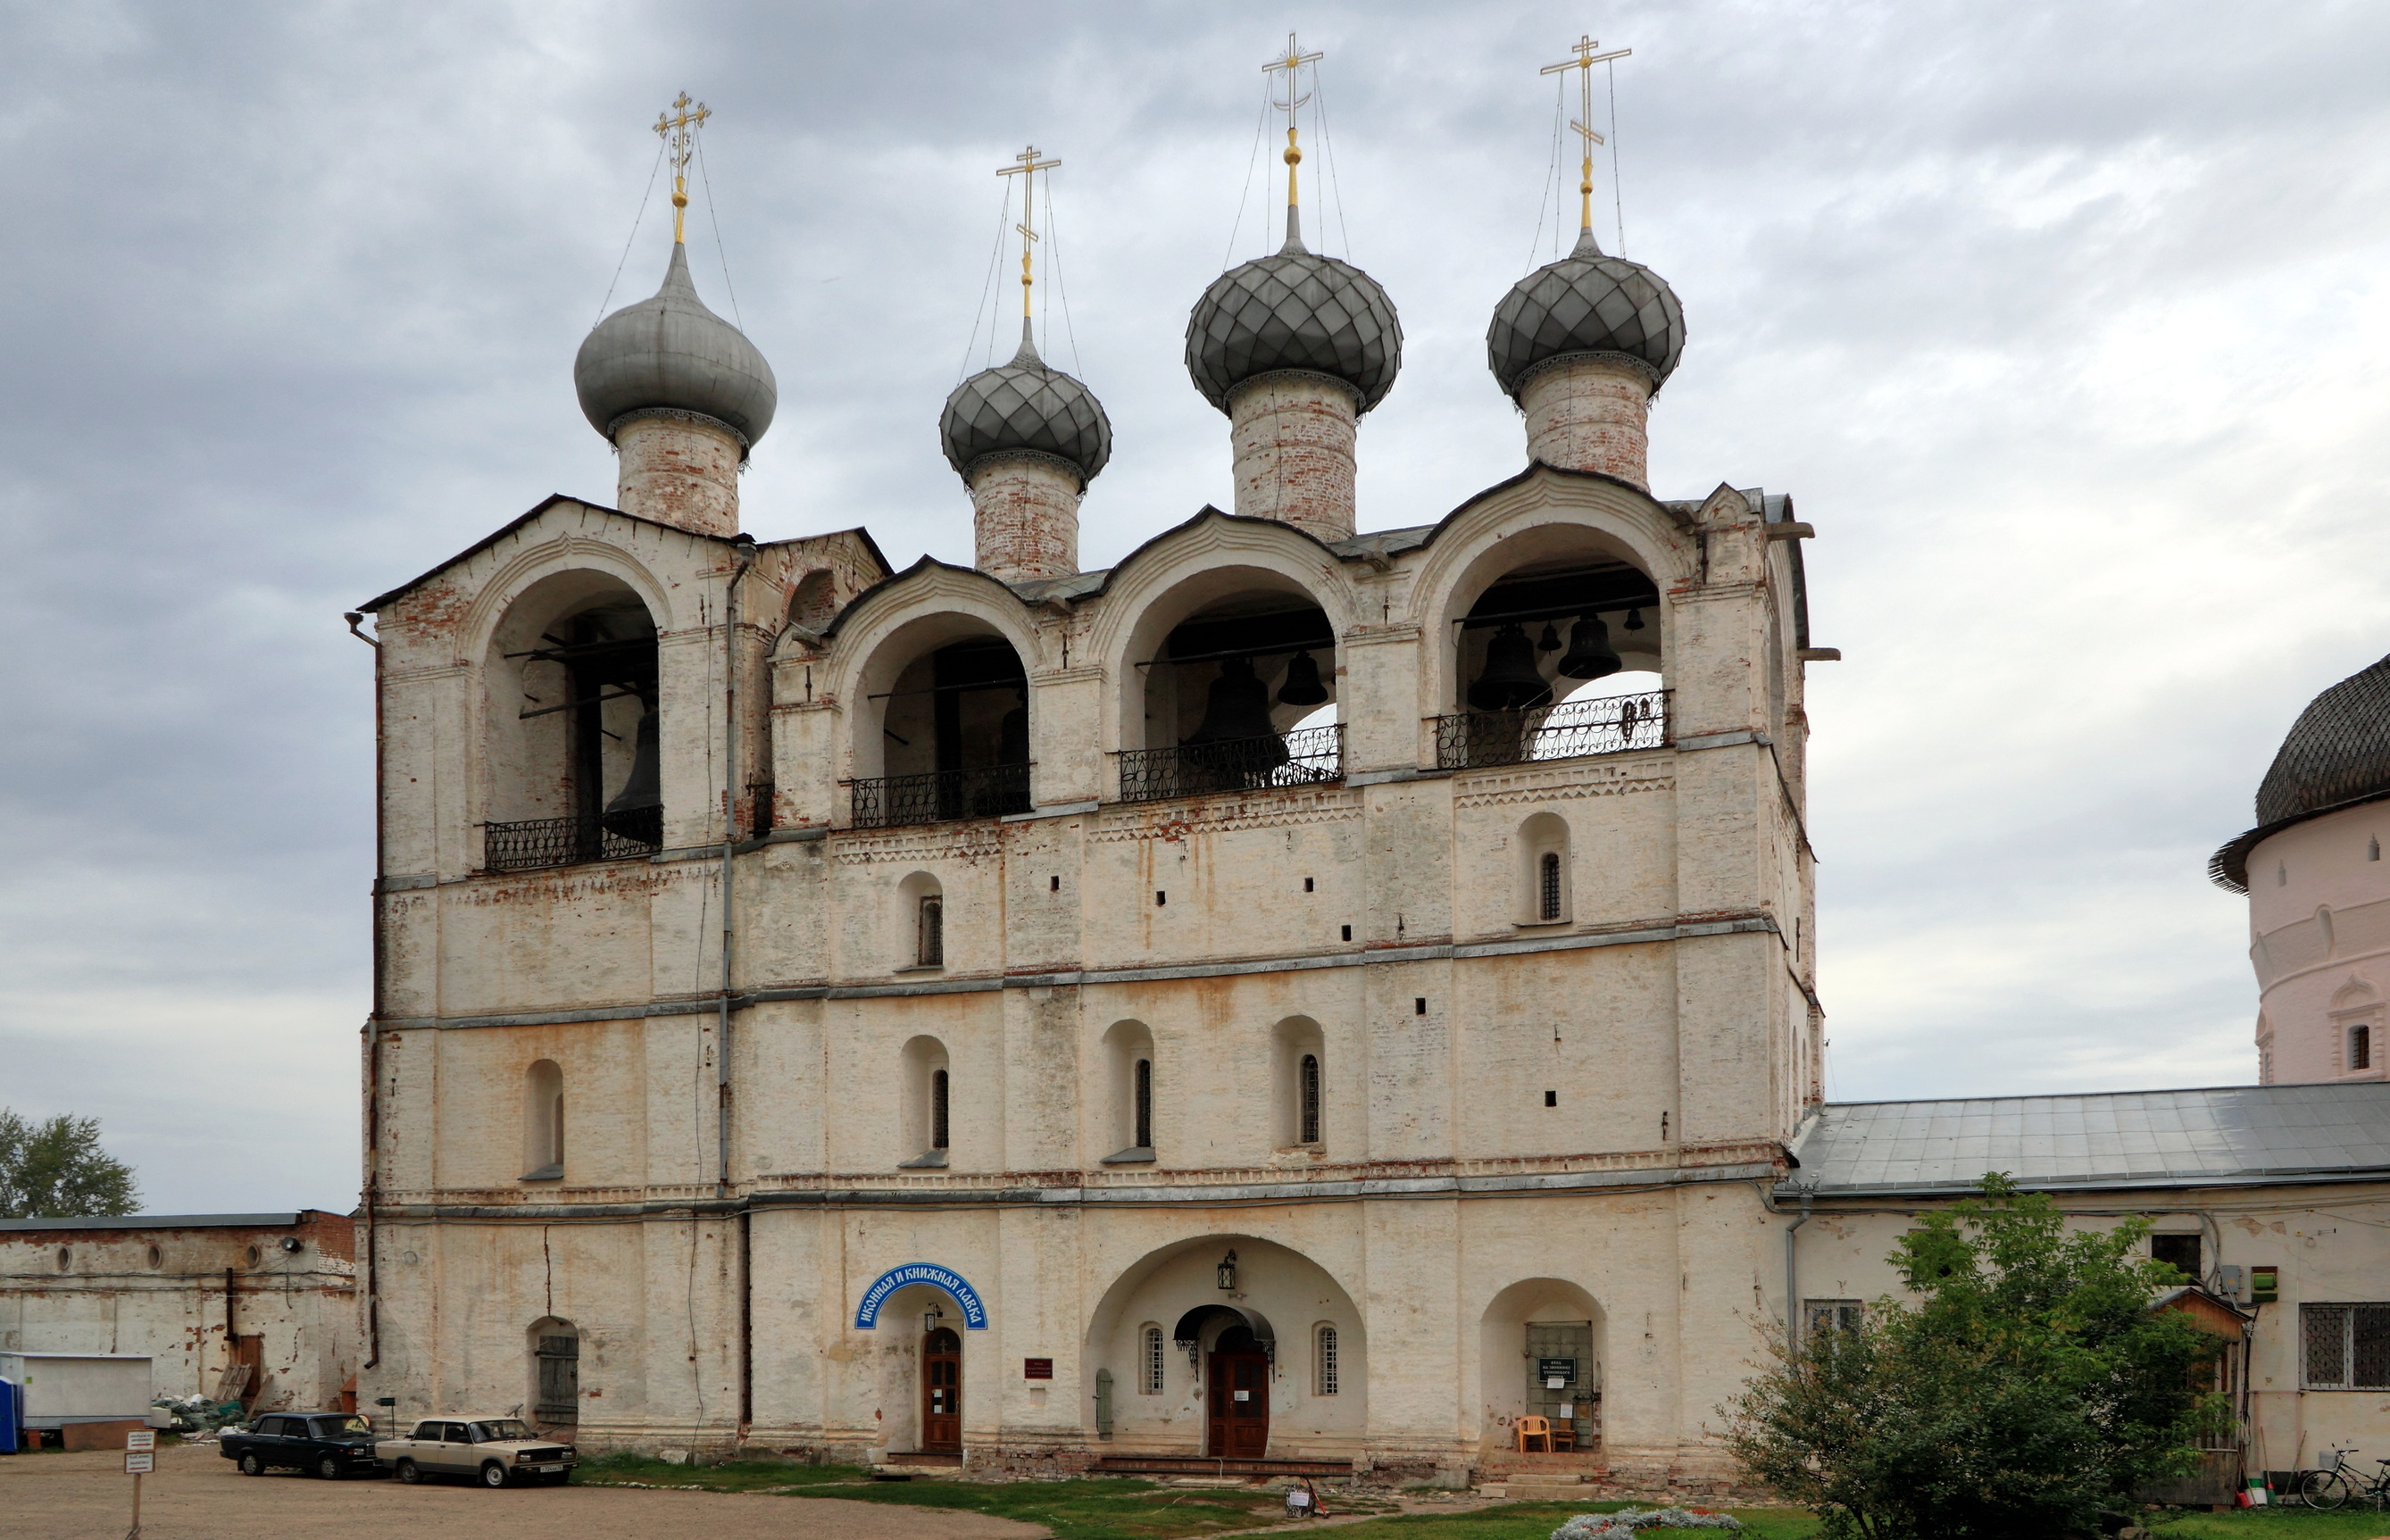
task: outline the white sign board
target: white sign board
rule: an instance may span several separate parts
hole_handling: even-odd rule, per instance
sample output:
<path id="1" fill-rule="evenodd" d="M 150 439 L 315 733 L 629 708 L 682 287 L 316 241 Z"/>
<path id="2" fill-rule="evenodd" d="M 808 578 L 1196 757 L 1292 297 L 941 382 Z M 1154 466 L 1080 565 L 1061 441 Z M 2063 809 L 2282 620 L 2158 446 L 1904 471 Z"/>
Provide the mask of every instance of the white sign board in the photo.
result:
<path id="1" fill-rule="evenodd" d="M 128 1432 L 126 1436 L 126 1448 L 130 1451 L 152 1451 L 155 1447 L 155 1431 L 142 1430 Z"/>
<path id="2" fill-rule="evenodd" d="M 148 1451 L 128 1451 L 124 1454 L 124 1470 L 126 1474 L 135 1475 L 149 1473 L 154 1470 L 154 1453 Z"/>

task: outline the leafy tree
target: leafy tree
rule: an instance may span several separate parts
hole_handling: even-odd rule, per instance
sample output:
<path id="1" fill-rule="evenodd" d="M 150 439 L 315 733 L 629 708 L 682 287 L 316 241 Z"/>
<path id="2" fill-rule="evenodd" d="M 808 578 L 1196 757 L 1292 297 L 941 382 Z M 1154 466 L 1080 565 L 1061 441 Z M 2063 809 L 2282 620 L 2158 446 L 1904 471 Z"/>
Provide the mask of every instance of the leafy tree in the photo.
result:
<path id="1" fill-rule="evenodd" d="M 2025 1540 L 2097 1532 L 2100 1515 L 2127 1508 L 2136 1489 L 2191 1469 L 2191 1433 L 2204 1407 L 2193 1376 L 2217 1344 L 2180 1313 L 2152 1310 L 2157 1292 L 2180 1282 L 2176 1269 L 2138 1255 L 2144 1222 L 2072 1234 L 2048 1195 L 2022 1195 L 2004 1176 L 1985 1176 L 1981 1196 L 1926 1217 L 1891 1254 L 1912 1300 L 1880 1299 L 1854 1329 L 1818 1329 L 1796 1344 L 1772 1331 L 1761 1372 L 1726 1407 L 1728 1445 L 1752 1475 L 1820 1515 L 1828 1540 Z"/>
<path id="2" fill-rule="evenodd" d="M 0 1218 L 61 1218 L 123 1215 L 137 1212 L 138 1199 L 133 1168 L 109 1156 L 99 1145 L 98 1120 L 60 1114 L 37 1123 L 0 1108 Z"/>

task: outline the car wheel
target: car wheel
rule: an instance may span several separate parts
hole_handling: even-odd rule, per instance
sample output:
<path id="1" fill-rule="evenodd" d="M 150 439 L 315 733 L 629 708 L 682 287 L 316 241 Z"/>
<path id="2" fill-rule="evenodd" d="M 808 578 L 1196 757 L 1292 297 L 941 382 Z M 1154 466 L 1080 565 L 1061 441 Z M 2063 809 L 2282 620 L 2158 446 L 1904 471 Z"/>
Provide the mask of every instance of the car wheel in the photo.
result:
<path id="1" fill-rule="evenodd" d="M 402 1459 L 397 1462 L 395 1469 L 396 1476 L 401 1482 L 408 1484 L 419 1484 L 423 1479 L 421 1470 L 412 1459 Z"/>
<path id="2" fill-rule="evenodd" d="M 481 1473 L 483 1485 L 493 1489 L 502 1488 L 508 1483 L 508 1472 L 503 1465 L 494 1461 L 483 1464 Z"/>
<path id="3" fill-rule="evenodd" d="M 243 1454 L 238 1460 L 238 1468 L 243 1474 L 251 1476 L 262 1476 L 265 1470 L 265 1466 L 260 1456 L 252 1452 Z"/>
<path id="4" fill-rule="evenodd" d="M 341 1461 L 335 1457 L 328 1455 L 319 1459 L 315 1471 L 320 1478 L 328 1480 L 336 1480 L 341 1478 L 343 1469 Z"/>

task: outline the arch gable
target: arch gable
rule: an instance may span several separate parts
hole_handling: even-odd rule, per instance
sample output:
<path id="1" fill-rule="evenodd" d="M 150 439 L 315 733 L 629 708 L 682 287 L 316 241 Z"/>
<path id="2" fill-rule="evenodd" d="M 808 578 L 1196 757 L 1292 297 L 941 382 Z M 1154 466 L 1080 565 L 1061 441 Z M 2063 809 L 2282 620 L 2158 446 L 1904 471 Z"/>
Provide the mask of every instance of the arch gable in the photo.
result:
<path id="1" fill-rule="evenodd" d="M 1088 637 L 1088 651 L 1117 672 L 1125 662 L 1119 655 L 1153 605 L 1189 580 L 1225 566 L 1257 568 L 1291 582 L 1318 604 L 1340 637 L 1361 622 L 1341 556 L 1312 534 L 1279 521 L 1239 517 L 1208 507 L 1195 518 L 1141 545 L 1108 574 Z"/>
<path id="2" fill-rule="evenodd" d="M 966 1329 L 976 1331 L 988 1329 L 987 1312 L 978 1293 L 958 1273 L 935 1264 L 917 1263 L 892 1267 L 879 1276 L 859 1298 L 854 1323 L 855 1330 L 876 1330 L 882 1306 L 891 1296 L 905 1287 L 919 1285 L 937 1289 L 952 1299 L 962 1312 Z"/>
<path id="3" fill-rule="evenodd" d="M 647 608 L 660 638 L 682 628 L 671 598 L 671 590 L 649 566 L 623 546 L 601 538 L 559 531 L 550 539 L 524 546 L 495 568 L 478 586 L 457 630 L 460 661 L 469 667 L 480 664 L 497 629 L 519 599 L 546 579 L 574 571 L 591 571 L 613 578 L 631 589 Z"/>
<path id="4" fill-rule="evenodd" d="M 1448 514 L 1431 535 L 1408 588 L 1408 620 L 1428 626 L 1455 606 L 1455 588 L 1483 556 L 1507 540 L 1546 525 L 1576 525 L 1618 544 L 1652 579 L 1664 599 L 1672 586 L 1692 580 L 1691 558 L 1679 542 L 1680 523 L 1674 511 L 1635 489 L 1604 477 L 1564 474 L 1538 465 L 1526 475 L 1490 490 Z"/>
<path id="5" fill-rule="evenodd" d="M 856 597 L 831 623 L 819 645 L 831 648 L 827 693 L 842 702 L 853 701 L 852 688 L 881 648 L 907 627 L 943 615 L 960 616 L 983 623 L 1010 645 L 1028 673 L 1044 666 L 1045 643 L 1019 597 L 991 576 L 924 558 L 913 568 Z M 792 656 L 784 640 L 778 655 Z"/>

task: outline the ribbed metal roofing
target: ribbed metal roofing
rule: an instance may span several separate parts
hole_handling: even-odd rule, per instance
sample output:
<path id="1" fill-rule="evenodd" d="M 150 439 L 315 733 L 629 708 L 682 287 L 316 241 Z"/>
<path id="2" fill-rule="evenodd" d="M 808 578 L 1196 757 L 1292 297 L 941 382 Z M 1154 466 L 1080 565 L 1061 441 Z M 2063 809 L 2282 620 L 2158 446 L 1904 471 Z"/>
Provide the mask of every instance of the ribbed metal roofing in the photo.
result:
<path id="1" fill-rule="evenodd" d="M 1587 229 L 1568 256 L 1534 271 L 1513 287 L 1497 305 L 1487 332 L 1488 364 L 1505 392 L 1516 397 L 1527 372 L 1545 360 L 1580 353 L 1616 353 L 1650 364 L 1663 383 L 1677 365 L 1686 336 L 1681 304 L 1666 282 L 1643 265 L 1603 254 Z"/>
<path id="2" fill-rule="evenodd" d="M 574 364 L 574 381 L 585 416 L 602 433 L 626 413 L 649 408 L 687 411 L 725 422 L 753 444 L 768 430 L 777 410 L 777 381 L 765 357 L 739 330 L 704 306 L 690 280 L 685 246 L 675 243 L 662 285 L 655 295 L 617 311 L 601 321 L 583 342 Z"/>
<path id="3" fill-rule="evenodd" d="M 1365 414 L 1389 391 L 1400 367 L 1402 335 L 1395 309 L 1381 286 L 1365 272 L 1342 261 L 1308 252 L 1295 227 L 1295 210 L 1289 209 L 1289 237 L 1279 253 L 1241 264 L 1214 279 L 1191 312 L 1187 332 L 1186 361 L 1192 380 L 1209 402 L 1225 412 L 1234 387 L 1247 379 L 1273 371 L 1298 370 L 1331 376 L 1355 387 Z"/>
<path id="4" fill-rule="evenodd" d="M 2257 822 L 2264 826 L 2390 789 L 2390 656 L 2320 692 L 2298 717 L 2260 785 L 2255 804 Z"/>
<path id="5" fill-rule="evenodd" d="M 1828 1195 L 1925 1192 L 1972 1188 L 1987 1172 L 2003 1172 L 2028 1187 L 2101 1187 L 2222 1184 L 2293 1177 L 2390 1177 L 2390 1082 L 2364 1082 L 2076 1095 L 1824 1105 L 1805 1121 L 1789 1147 L 1800 1165 L 1788 1185 Z"/>
<path id="6" fill-rule="evenodd" d="M 1035 351 L 1025 319 L 1020 350 L 1009 363 L 969 377 L 949 394 L 941 416 L 941 439 L 947 459 L 957 472 L 967 475 L 972 463 L 988 455 L 1009 451 L 1030 451 L 1056 456 L 1076 467 L 1084 485 L 1109 463 L 1112 431 L 1102 405 L 1084 384 L 1072 376 L 1046 366 Z"/>

